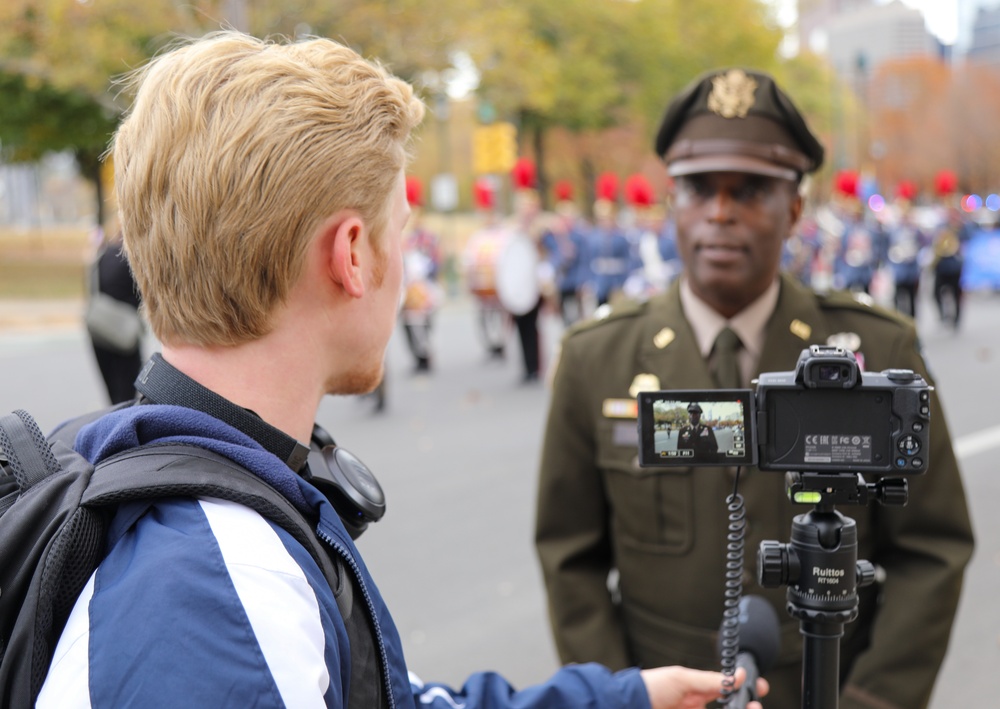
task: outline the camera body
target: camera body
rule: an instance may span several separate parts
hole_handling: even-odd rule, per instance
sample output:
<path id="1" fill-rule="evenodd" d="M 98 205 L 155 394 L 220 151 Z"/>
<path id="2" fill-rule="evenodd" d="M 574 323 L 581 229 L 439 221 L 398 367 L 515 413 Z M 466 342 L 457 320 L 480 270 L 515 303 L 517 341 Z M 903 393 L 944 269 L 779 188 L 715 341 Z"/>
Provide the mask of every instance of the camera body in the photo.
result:
<path id="1" fill-rule="evenodd" d="M 763 470 L 775 471 L 897 475 L 924 473 L 928 467 L 930 388 L 920 374 L 904 369 L 889 369 L 879 373 L 862 372 L 853 353 L 840 347 L 814 345 L 802 351 L 794 371 L 762 373 L 756 382 L 756 390 L 728 390 L 643 392 L 639 394 L 640 464 L 644 466 L 756 465 Z M 691 446 L 682 439 L 684 433 L 700 442 L 710 437 L 717 441 L 714 452 L 709 445 Z M 696 415 L 697 427 L 683 413 L 690 407 Z M 679 437 L 671 443 L 671 434 L 675 429 Z"/>

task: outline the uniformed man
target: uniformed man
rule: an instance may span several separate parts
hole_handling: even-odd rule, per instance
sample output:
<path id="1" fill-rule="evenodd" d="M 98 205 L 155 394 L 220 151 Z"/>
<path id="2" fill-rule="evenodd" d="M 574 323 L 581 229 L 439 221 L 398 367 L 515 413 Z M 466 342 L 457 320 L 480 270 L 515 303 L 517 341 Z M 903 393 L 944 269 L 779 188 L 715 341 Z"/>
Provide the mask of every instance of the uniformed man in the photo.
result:
<path id="1" fill-rule="evenodd" d="M 672 196 L 683 273 L 667 292 L 640 304 L 617 306 L 606 319 L 578 325 L 566 333 L 555 375 L 540 469 L 536 541 L 548 594 L 551 623 L 563 662 L 599 661 L 613 667 L 685 663 L 717 668 L 716 641 L 724 606 L 727 518 L 724 502 L 734 486 L 731 469 L 638 468 L 634 398 L 639 390 L 729 388 L 746 385 L 761 372 L 793 370 L 802 350 L 812 344 L 835 343 L 853 350 L 865 369 L 910 368 L 929 378 L 912 320 L 873 305 L 865 294 L 818 295 L 778 270 L 783 247 L 803 209 L 799 181 L 821 165 L 823 149 L 788 96 L 765 73 L 732 69 L 703 75 L 669 103 L 655 146 L 674 181 Z M 929 473 L 910 480 L 909 504 L 904 507 L 848 507 L 842 511 L 857 520 L 859 556 L 879 566 L 880 583 L 860 589 L 860 616 L 846 625 L 841 644 L 841 708 L 925 708 L 945 652 L 973 540 L 963 487 L 939 397 L 933 396 Z M 788 501 L 782 474 L 751 469 L 740 477 L 748 524 L 745 548 L 755 551 L 763 540 L 788 540 L 793 516 L 809 511 Z M 763 590 L 756 585 L 756 554 L 748 552 L 743 585 L 773 602 L 782 621 L 781 651 L 770 673 L 769 709 L 800 708 L 802 640 L 798 622 L 785 614 L 785 588 Z"/>
<path id="2" fill-rule="evenodd" d="M 681 427 L 679 431 L 677 446 L 678 450 L 691 450 L 695 461 L 707 461 L 715 458 L 718 451 L 718 445 L 713 428 L 700 422 L 703 411 L 700 405 L 696 403 L 690 403 L 687 408 L 690 422 Z"/>

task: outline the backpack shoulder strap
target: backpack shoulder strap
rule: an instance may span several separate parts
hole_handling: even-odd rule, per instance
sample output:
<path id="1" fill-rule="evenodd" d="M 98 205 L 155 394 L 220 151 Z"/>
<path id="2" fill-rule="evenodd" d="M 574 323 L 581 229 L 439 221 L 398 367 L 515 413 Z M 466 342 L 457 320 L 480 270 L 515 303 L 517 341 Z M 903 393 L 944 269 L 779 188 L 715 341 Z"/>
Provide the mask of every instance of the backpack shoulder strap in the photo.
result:
<path id="1" fill-rule="evenodd" d="M 26 411 L 20 409 L 0 417 L 0 449 L 4 452 L 12 475 L 16 481 L 21 493 L 41 480 L 58 471 L 60 467 L 36 422 Z"/>
<path id="2" fill-rule="evenodd" d="M 282 527 L 308 551 L 318 565 L 331 588 L 348 633 L 351 657 L 351 684 L 345 706 L 349 709 L 368 709 L 387 706 L 385 685 L 381 682 L 374 633 L 365 613 L 353 607 L 355 589 L 341 561 L 329 553 L 316 534 L 314 525 L 293 505 L 276 490 L 251 472 L 227 458 L 197 446 L 182 444 L 161 444 L 141 447 L 120 453 L 98 464 L 80 505 L 100 508 L 132 501 L 149 501 L 172 496 L 220 498 L 247 506 Z"/>
<path id="3" fill-rule="evenodd" d="M 316 535 L 315 528 L 298 509 L 276 490 L 260 478 L 228 458 L 194 445 L 178 444 L 161 444 L 141 447 L 120 453 L 97 465 L 89 485 L 81 501 L 81 505 L 91 507 L 107 507 L 133 501 L 149 501 L 169 497 L 213 497 L 238 503 L 250 508 L 283 528 L 310 553 L 336 593 L 340 575 Z"/>

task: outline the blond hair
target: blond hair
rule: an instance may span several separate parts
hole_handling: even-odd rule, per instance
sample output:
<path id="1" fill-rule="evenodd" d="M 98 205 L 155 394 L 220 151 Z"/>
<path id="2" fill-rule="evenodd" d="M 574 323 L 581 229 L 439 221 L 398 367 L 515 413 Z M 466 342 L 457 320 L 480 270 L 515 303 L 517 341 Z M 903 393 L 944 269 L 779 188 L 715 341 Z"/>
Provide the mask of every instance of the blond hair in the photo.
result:
<path id="1" fill-rule="evenodd" d="M 369 226 L 376 244 L 387 221 L 389 200 L 399 173 L 406 163 L 410 134 L 425 110 L 410 86 L 348 48 L 326 38 L 280 43 L 225 30 L 188 43 L 154 59 L 131 77 L 138 91 L 133 105 L 113 140 L 117 192 L 125 244 L 153 331 L 163 343 L 232 346 L 267 334 L 275 307 L 283 301 L 300 274 L 310 238 L 324 218 L 342 209 L 356 210 Z"/>

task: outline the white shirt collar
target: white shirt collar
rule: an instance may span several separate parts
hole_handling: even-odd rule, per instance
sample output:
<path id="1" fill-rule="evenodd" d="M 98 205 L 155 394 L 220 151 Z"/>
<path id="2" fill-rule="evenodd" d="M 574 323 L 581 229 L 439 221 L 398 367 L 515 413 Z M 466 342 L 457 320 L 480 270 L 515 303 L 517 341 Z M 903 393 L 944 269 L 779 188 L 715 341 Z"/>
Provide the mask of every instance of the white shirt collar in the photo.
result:
<path id="1" fill-rule="evenodd" d="M 763 348 L 766 325 L 776 307 L 781 284 L 777 278 L 760 297 L 728 321 L 694 293 L 686 279 L 682 277 L 680 288 L 680 296 L 682 309 L 694 332 L 699 349 L 704 358 L 708 358 L 717 335 L 724 328 L 728 326 L 739 336 L 747 356 L 747 362 L 743 363 L 744 372 L 748 371 L 748 367 L 757 362 Z"/>

